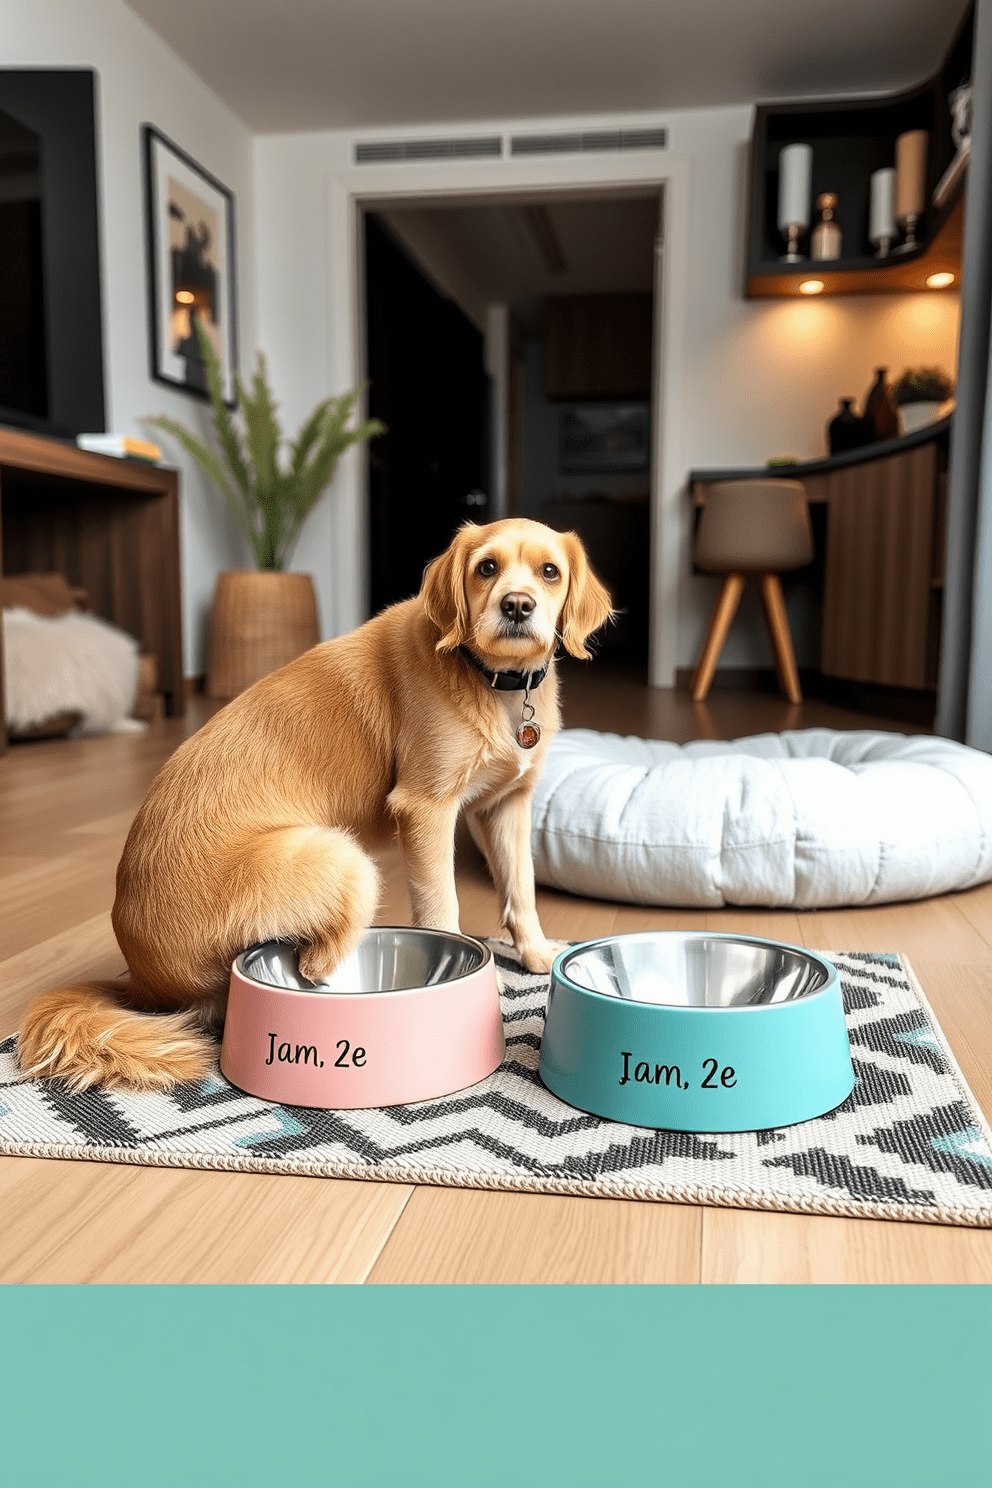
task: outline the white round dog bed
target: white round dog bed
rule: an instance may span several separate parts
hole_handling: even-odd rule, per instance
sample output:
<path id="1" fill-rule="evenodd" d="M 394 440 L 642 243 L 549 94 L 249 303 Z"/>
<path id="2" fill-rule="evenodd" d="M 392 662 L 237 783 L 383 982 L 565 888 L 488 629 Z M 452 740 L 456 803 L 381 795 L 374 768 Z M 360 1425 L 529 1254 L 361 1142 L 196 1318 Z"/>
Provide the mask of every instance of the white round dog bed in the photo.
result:
<path id="1" fill-rule="evenodd" d="M 589 896 L 646 904 L 711 908 L 725 905 L 817 907 L 879 903 L 918 898 L 968 888 L 992 878 L 992 756 L 937 737 L 814 729 L 750 737 L 730 742 L 704 741 L 683 745 L 583 730 L 562 731 L 552 744 L 534 796 L 532 841 L 537 882 Z"/>

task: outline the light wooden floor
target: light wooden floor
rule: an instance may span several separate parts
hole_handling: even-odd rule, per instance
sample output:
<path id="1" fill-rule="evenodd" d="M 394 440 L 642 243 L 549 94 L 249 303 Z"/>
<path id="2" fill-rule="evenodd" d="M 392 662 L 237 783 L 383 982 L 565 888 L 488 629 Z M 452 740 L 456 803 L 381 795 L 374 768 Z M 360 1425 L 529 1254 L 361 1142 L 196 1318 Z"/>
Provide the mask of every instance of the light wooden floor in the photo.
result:
<path id="1" fill-rule="evenodd" d="M 4 1158 L 0 1160 L 0 1282 L 369 1282 L 992 1283 L 992 1231 L 553 1196 L 505 1194 L 332 1180 L 124 1167 L 96 1163 Z M 62 977 L 115 976 L 124 966 L 108 923 L 116 864 L 131 818 L 161 761 L 207 716 L 201 700 L 183 721 L 158 722 L 146 735 L 17 745 L 0 762 L 0 1037 L 13 1031 L 30 997 Z M 544 890 L 539 897 L 547 934 L 564 940 L 645 927 L 736 929 L 822 948 L 899 950 L 910 957 L 980 1104 L 992 1116 L 992 886 L 923 903 L 827 912 L 665 912 L 590 901 Z M 647 690 L 636 673 L 594 665 L 566 673 L 566 723 L 683 741 L 797 727 L 900 727 L 812 702 L 796 709 L 772 695 L 712 693 L 707 705 L 694 705 L 687 695 Z M 498 932 L 495 898 L 475 849 L 460 837 L 458 855 L 463 929 L 480 936 Z M 400 863 L 389 854 L 381 922 L 403 922 L 408 910 Z"/>

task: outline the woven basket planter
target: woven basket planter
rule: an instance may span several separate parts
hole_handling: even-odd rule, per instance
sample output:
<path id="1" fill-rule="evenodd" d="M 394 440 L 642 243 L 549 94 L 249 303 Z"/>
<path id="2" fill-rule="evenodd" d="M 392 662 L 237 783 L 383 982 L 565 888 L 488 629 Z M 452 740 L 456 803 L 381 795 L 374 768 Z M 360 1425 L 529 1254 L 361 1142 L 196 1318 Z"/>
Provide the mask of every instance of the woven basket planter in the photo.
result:
<path id="1" fill-rule="evenodd" d="M 306 574 L 266 570 L 221 572 L 217 577 L 211 614 L 208 656 L 207 696 L 229 700 L 276 669 L 293 660 L 319 641 L 317 609 L 312 578 Z"/>

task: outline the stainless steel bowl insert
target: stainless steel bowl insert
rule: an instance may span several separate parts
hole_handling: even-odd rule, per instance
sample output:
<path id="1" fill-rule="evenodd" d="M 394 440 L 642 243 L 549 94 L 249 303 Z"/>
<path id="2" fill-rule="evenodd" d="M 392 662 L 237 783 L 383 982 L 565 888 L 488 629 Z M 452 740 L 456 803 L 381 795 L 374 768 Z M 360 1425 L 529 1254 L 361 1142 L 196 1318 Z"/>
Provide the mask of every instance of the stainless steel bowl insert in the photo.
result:
<path id="1" fill-rule="evenodd" d="M 427 929 L 381 927 L 368 930 L 354 952 L 338 965 L 325 983 L 312 984 L 299 970 L 296 948 L 291 943 L 273 940 L 247 949 L 236 962 L 242 975 L 255 982 L 309 993 L 342 995 L 400 991 L 425 987 L 466 977 L 481 967 L 488 953 L 480 943 L 469 938 Z"/>
<path id="2" fill-rule="evenodd" d="M 562 959 L 561 975 L 580 988 L 628 1001 L 675 1007 L 706 1008 L 735 1008 L 760 1007 L 809 997 L 825 986 L 832 972 L 816 955 L 746 937 L 726 938 L 647 932 L 587 943 Z"/>

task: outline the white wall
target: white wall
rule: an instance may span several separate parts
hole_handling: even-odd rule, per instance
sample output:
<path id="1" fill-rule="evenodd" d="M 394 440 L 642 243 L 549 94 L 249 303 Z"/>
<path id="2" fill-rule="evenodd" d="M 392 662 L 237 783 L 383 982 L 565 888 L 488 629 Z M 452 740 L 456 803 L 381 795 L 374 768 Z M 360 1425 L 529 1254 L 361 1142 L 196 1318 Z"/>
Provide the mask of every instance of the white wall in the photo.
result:
<path id="1" fill-rule="evenodd" d="M 256 293 L 253 242 L 252 138 L 247 128 L 137 16 L 118 0 L 3 0 L 0 28 L 0 67 L 93 67 L 97 74 L 97 128 L 107 424 L 112 431 L 155 437 L 182 472 L 181 521 L 184 663 L 186 675 L 203 673 L 206 623 L 216 573 L 224 568 L 244 566 L 251 556 L 216 492 L 172 442 L 143 426 L 144 417 L 166 413 L 204 434 L 208 426 L 203 403 L 153 381 L 149 376 L 141 124 L 152 123 L 235 193 L 239 332 L 242 368 L 254 357 Z"/>
<path id="2" fill-rule="evenodd" d="M 953 292 L 795 301 L 745 301 L 742 296 L 747 148 L 753 112 L 746 107 L 663 114 L 635 122 L 667 124 L 670 144 L 664 160 L 689 168 L 684 224 L 671 219 L 680 197 L 671 198 L 666 253 L 682 230 L 688 245 L 688 267 L 672 283 L 668 325 L 681 316 L 681 346 L 676 374 L 679 385 L 664 390 L 669 403 L 676 397 L 680 414 L 668 432 L 666 457 L 683 479 L 691 468 L 762 464 L 769 456 L 788 454 L 807 459 L 825 453 L 825 427 L 841 396 L 863 397 L 876 365 L 888 365 L 895 376 L 909 363 L 938 364 L 953 373 L 956 367 L 958 297 Z M 361 332 L 357 320 L 343 326 L 331 312 L 328 287 L 336 265 L 321 262 L 318 246 L 330 252 L 325 198 L 355 174 L 351 161 L 353 136 L 342 131 L 316 135 L 263 137 L 256 142 L 256 169 L 260 336 L 288 390 L 287 397 L 297 413 L 321 391 L 334 363 L 332 344 L 345 351 Z M 679 545 L 677 639 L 667 636 L 668 675 L 694 661 L 712 599 L 713 581 L 690 576 L 688 498 L 669 495 L 660 516 Z M 458 173 L 464 180 L 466 166 L 415 164 L 366 169 L 363 179 L 400 182 L 411 200 Z M 761 626 L 744 622 L 732 635 L 723 659 L 728 666 L 766 663 L 768 654 Z M 333 544 L 341 535 L 331 511 L 342 499 L 340 481 L 327 509 L 312 523 L 314 543 Z M 507 175 L 507 162 L 477 162 L 473 182 L 497 190 Z M 546 120 L 473 124 L 472 133 L 549 127 Z M 567 179 L 574 156 L 542 160 L 548 182 Z M 354 557 L 339 546 L 329 557 L 339 585 Z M 597 118 L 553 121 L 555 128 L 591 128 L 619 121 Z M 459 133 L 458 125 L 406 131 L 422 135 Z M 340 251 L 355 252 L 338 215 Z M 391 128 L 381 132 L 394 139 L 405 132 Z"/>

